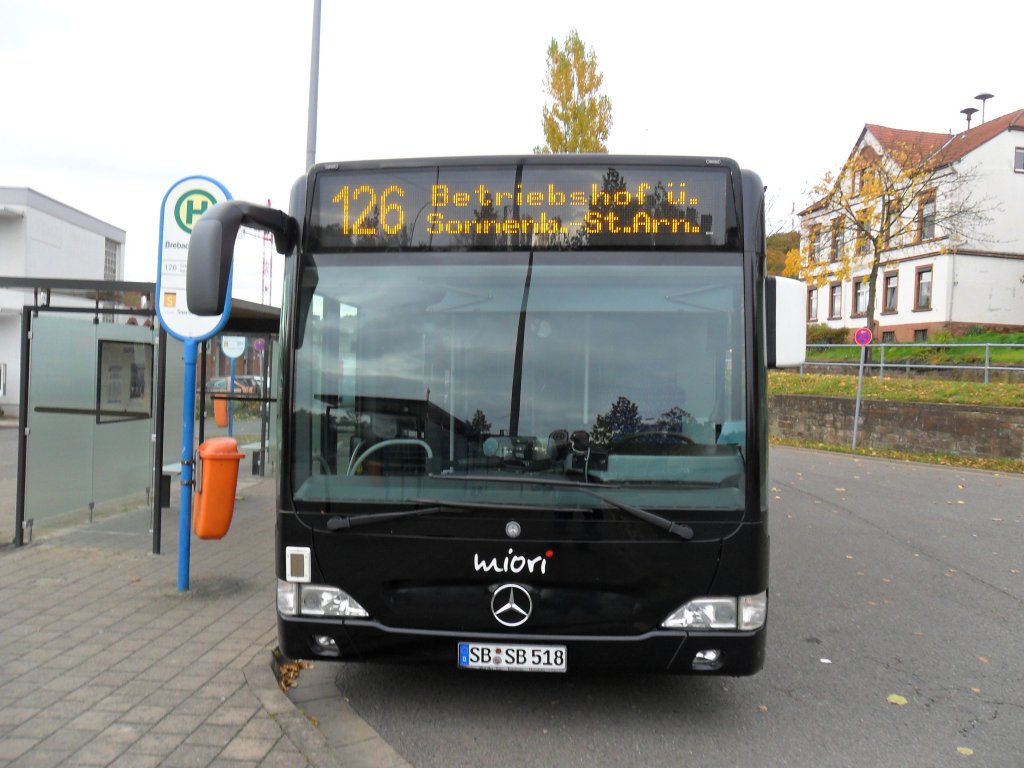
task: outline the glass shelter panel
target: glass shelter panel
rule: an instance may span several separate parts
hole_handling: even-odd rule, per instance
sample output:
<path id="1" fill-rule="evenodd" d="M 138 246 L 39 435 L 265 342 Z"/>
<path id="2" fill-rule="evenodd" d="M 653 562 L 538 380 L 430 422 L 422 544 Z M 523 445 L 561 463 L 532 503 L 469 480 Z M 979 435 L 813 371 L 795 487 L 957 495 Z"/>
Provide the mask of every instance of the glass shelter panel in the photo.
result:
<path id="1" fill-rule="evenodd" d="M 142 493 L 152 485 L 153 450 L 152 443 L 153 425 L 155 350 L 153 329 L 113 323 L 94 325 L 97 339 L 92 345 L 96 375 L 97 397 L 94 404 L 98 411 L 93 432 L 93 500 L 98 503 Z"/>
<path id="2" fill-rule="evenodd" d="M 152 483 L 153 382 L 154 378 L 154 332 L 150 328 L 113 323 L 93 324 L 91 315 L 70 318 L 41 313 L 33 320 L 30 358 L 26 482 L 26 518 L 41 521 L 68 518 L 103 503 L 136 495 L 143 501 Z"/>
<path id="3" fill-rule="evenodd" d="M 276 454 L 276 379 L 280 354 L 276 335 L 240 334 L 231 333 L 215 336 L 206 343 L 208 364 L 204 404 L 197 399 L 197 417 L 201 409 L 205 416 L 203 424 L 203 439 L 224 436 L 235 437 L 240 451 L 247 455 L 246 469 L 262 475 L 273 473 Z M 227 336 L 242 352 L 233 359 L 224 352 L 223 341 Z M 197 398 L 201 382 L 197 379 Z"/>
<path id="4" fill-rule="evenodd" d="M 92 500 L 93 486 L 92 450 L 96 420 L 94 413 L 96 398 L 95 355 L 95 327 L 90 320 L 70 319 L 41 314 L 33 320 L 30 365 L 26 489 L 26 517 L 38 520 L 55 517 L 87 507 Z"/>

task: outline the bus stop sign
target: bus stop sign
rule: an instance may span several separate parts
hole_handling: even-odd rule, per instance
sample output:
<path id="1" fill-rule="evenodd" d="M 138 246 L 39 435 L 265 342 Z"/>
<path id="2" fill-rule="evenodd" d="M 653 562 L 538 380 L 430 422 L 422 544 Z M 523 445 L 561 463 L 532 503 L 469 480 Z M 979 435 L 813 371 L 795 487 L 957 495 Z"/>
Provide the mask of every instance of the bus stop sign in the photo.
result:
<path id="1" fill-rule="evenodd" d="M 199 316 L 187 311 L 186 274 L 188 247 L 194 224 L 208 208 L 231 197 L 226 188 L 216 180 L 203 176 L 191 176 L 180 180 L 169 189 L 164 198 L 161 210 L 156 293 L 157 297 L 157 314 L 164 329 L 177 339 L 203 341 L 215 335 L 226 322 L 230 313 L 230 286 L 224 311 L 218 316 Z"/>
<path id="2" fill-rule="evenodd" d="M 863 347 L 868 345 L 872 342 L 873 336 L 872 331 L 866 327 L 862 327 L 857 330 L 854 335 L 854 338 L 857 344 Z"/>

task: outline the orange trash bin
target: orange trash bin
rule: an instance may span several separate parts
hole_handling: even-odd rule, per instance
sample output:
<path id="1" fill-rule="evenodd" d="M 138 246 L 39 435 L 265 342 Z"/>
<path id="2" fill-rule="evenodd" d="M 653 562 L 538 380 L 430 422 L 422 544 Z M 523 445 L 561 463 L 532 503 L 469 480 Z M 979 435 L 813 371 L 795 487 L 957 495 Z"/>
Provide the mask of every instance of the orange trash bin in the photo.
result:
<path id="1" fill-rule="evenodd" d="M 228 401 L 224 396 L 212 396 L 214 411 L 215 422 L 218 427 L 227 427 L 229 422 L 228 413 Z"/>
<path id="2" fill-rule="evenodd" d="M 201 539 L 221 539 L 227 532 L 232 519 L 237 483 L 239 463 L 246 454 L 238 452 L 237 441 L 230 437 L 216 437 L 205 441 L 198 447 L 193 512 L 193 526 L 196 536 Z"/>

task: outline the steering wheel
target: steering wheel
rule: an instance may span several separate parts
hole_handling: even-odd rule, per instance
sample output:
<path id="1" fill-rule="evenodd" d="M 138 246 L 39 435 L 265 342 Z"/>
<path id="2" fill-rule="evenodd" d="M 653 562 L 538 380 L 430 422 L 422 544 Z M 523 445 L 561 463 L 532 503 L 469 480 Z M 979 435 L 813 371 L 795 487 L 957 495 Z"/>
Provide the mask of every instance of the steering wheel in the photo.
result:
<path id="1" fill-rule="evenodd" d="M 399 445 L 411 445 L 420 447 L 425 451 L 427 458 L 433 458 L 433 453 L 431 447 L 423 440 L 411 438 L 396 438 L 383 440 L 370 446 L 357 457 L 353 456 L 346 474 L 350 476 L 355 474 L 366 458 L 380 450 L 387 447 Z"/>

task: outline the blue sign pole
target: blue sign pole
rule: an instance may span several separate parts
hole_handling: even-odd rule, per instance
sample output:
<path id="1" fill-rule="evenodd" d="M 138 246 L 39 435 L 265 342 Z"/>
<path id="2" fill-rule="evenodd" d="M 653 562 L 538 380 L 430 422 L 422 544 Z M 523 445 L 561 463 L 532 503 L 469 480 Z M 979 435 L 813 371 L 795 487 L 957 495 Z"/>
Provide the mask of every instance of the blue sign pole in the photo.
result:
<path id="1" fill-rule="evenodd" d="M 189 587 L 189 575 L 192 505 L 192 489 L 194 458 L 193 454 L 196 388 L 197 351 L 199 344 L 195 339 L 184 339 L 184 382 L 182 428 L 181 467 L 181 485 L 179 509 L 178 591 L 187 591 Z"/>
<path id="2" fill-rule="evenodd" d="M 235 386 L 236 364 L 236 358 L 230 358 L 230 371 L 228 391 L 230 396 L 234 394 Z M 227 400 L 228 412 L 228 435 L 233 437 L 233 399 Z"/>
<path id="3" fill-rule="evenodd" d="M 184 378 L 179 517 L 178 591 L 188 591 L 193 494 L 196 369 L 199 343 L 217 334 L 227 321 L 230 312 L 231 278 L 229 273 L 227 297 L 222 315 L 209 317 L 194 315 L 187 310 L 187 252 L 193 226 L 198 218 L 212 205 L 232 198 L 226 188 L 215 180 L 205 176 L 191 176 L 174 183 L 165 195 L 161 207 L 156 294 L 158 319 L 167 333 L 183 342 L 184 356 Z"/>

